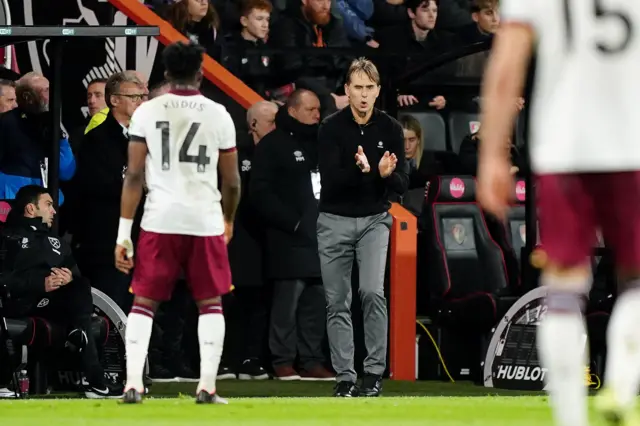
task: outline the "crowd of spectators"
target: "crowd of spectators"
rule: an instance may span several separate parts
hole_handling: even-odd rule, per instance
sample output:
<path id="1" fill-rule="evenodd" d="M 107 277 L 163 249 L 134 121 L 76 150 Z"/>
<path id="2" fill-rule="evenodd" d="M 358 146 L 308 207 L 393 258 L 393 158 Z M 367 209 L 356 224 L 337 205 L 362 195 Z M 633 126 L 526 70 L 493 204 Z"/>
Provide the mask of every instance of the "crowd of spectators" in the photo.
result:
<path id="1" fill-rule="evenodd" d="M 212 1 L 204 0 L 151 1 L 151 6 L 189 39 L 204 46 L 209 54 L 267 100 L 254 105 L 237 125 L 240 134 L 249 134 L 253 144 L 239 144 L 239 168 L 242 174 L 242 199 L 235 224 L 236 234 L 229 247 L 235 290 L 225 301 L 230 332 L 219 378 L 264 379 L 271 375 L 280 380 L 334 380 L 322 346 L 325 335 L 326 314 L 316 233 L 320 187 L 316 142 L 320 118 L 348 106 L 344 77 L 352 57 L 348 50 L 325 54 L 312 53 L 312 49 L 335 48 L 356 48 L 396 55 L 393 60 L 375 59 L 385 78 L 459 45 L 489 40 L 499 25 L 498 0 L 275 0 Z M 105 292 L 127 313 L 131 305 L 130 278 L 113 267 L 113 252 L 118 223 L 122 182 L 127 163 L 128 124 L 135 109 L 143 102 L 168 90 L 162 78 L 163 70 L 156 66 L 149 77 L 131 70 L 88 82 L 86 104 L 90 114 L 88 122 L 64 135 L 60 145 L 61 212 L 60 235 L 68 235 L 80 271 L 92 286 Z M 48 80 L 42 75 L 30 72 L 16 81 L 0 80 L 0 198 L 12 200 L 22 186 L 47 184 L 48 166 L 46 145 L 50 139 Z M 177 377 L 192 379 L 196 376 L 181 345 L 183 329 L 171 326 L 181 311 L 169 306 L 171 313 L 165 323 L 160 312 L 150 354 L 152 379 L 171 380 Z M 410 179 L 409 188 L 423 188 L 429 177 L 442 171 L 439 162 L 423 149 L 425 131 L 414 117 L 405 115 L 401 120 L 405 142 L 405 168 Z M 398 107 L 408 107 L 420 103 L 426 108 L 444 110 L 448 101 L 441 93 L 397 93 Z M 471 133 L 463 143 L 466 170 L 474 175 L 478 137 Z M 215 95 L 215 88 L 206 82 L 202 93 Z M 521 164 L 514 146 L 514 167 Z M 166 355 L 161 347 L 172 341 Z"/>

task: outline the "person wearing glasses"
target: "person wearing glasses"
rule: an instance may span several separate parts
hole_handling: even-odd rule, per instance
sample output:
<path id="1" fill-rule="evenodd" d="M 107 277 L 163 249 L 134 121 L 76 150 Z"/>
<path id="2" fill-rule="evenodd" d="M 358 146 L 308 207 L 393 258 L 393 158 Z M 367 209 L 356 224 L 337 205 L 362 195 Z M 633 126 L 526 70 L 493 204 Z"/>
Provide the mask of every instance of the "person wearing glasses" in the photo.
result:
<path id="1" fill-rule="evenodd" d="M 109 109 L 108 105 L 96 112 L 91 112 L 91 118 L 87 126 L 84 131 L 84 135 L 85 134 L 97 127 L 105 121 L 109 113 Z M 145 101 L 148 99 L 149 92 L 148 87 L 148 79 L 141 73 L 134 70 L 124 71 L 124 74 L 130 77 L 135 77 L 143 84 L 144 88 L 144 95 L 142 100 Z"/>
<path id="2" fill-rule="evenodd" d="M 93 287 L 102 291 L 112 298 L 124 312 L 128 312 L 132 298 L 129 292 L 129 276 L 118 271 L 113 264 L 113 251 L 119 223 L 121 190 L 128 158 L 127 152 L 129 139 L 128 130 L 133 113 L 148 96 L 148 91 L 144 82 L 132 72 L 121 72 L 110 76 L 105 87 L 105 98 L 109 111 L 103 123 L 86 134 L 77 156 L 77 170 L 73 183 L 73 224 L 72 231 L 76 257 L 84 276 L 88 277 Z"/>

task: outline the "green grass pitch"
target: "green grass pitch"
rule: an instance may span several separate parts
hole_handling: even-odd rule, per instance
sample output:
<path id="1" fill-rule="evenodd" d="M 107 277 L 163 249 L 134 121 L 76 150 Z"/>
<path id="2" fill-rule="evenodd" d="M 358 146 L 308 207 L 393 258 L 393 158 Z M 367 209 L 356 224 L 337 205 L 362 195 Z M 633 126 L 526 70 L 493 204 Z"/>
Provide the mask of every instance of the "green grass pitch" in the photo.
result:
<path id="1" fill-rule="evenodd" d="M 553 425 L 546 397 L 540 394 L 525 394 L 521 392 L 497 391 L 467 384 L 448 384 L 436 382 L 403 383 L 386 381 L 385 386 L 385 397 L 377 398 L 338 399 L 329 397 L 332 384 L 322 383 L 238 382 L 219 382 L 219 394 L 229 398 L 229 405 L 196 406 L 191 396 L 196 384 L 177 384 L 155 385 L 152 390 L 154 397 L 146 400 L 143 405 L 125 406 L 115 401 L 96 401 L 81 399 L 54 399 L 0 400 L 0 424 L 10 426 L 176 426 L 221 425 L 307 426 L 324 425 L 369 426 L 390 425 L 479 426 L 532 426 Z"/>

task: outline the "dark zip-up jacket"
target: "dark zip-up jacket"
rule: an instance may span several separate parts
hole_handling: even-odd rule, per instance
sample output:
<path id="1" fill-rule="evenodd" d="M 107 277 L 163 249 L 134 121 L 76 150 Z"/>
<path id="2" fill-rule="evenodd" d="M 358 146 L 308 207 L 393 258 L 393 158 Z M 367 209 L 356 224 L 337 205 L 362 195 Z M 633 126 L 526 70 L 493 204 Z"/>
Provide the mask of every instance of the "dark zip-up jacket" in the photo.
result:
<path id="1" fill-rule="evenodd" d="M 69 245 L 63 240 L 52 234 L 49 227 L 43 223 L 41 218 L 29 218 L 18 216 L 14 217 L 10 215 L 10 219 L 2 235 L 2 244 L 5 251 L 5 257 L 2 263 L 2 280 L 8 291 L 13 305 L 21 305 L 27 309 L 39 302 L 45 294 L 45 280 L 51 273 L 51 268 L 67 268 L 71 270 L 74 278 L 80 277 L 80 272 L 77 266 Z"/>
<path id="2" fill-rule="evenodd" d="M 369 122 L 363 125 L 356 123 L 351 108 L 347 107 L 325 119 L 320 127 L 318 139 L 319 159 L 319 169 L 321 176 L 321 190 L 319 211 L 350 217 L 362 217 L 374 215 L 387 211 L 390 206 L 388 199 L 388 189 L 400 195 L 407 191 L 409 180 L 405 167 L 403 130 L 398 121 L 381 111 L 375 109 Z M 382 178 L 377 165 L 386 151 L 395 154 L 398 160 L 395 171 L 386 178 Z M 363 173 L 356 164 L 355 155 L 361 144 L 371 167 L 370 173 Z"/>

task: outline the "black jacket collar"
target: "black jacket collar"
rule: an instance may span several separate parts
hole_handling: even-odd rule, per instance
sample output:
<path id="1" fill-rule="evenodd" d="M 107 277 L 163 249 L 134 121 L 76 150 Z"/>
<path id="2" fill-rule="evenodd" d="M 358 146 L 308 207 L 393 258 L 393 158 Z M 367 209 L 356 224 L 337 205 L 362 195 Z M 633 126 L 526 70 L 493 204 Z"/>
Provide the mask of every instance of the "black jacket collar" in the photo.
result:
<path id="1" fill-rule="evenodd" d="M 40 217 L 30 218 L 23 216 L 15 217 L 7 222 L 7 227 L 9 231 L 18 231 L 27 229 L 31 232 L 50 233 L 50 229 L 48 225 L 44 223 Z"/>
<path id="2" fill-rule="evenodd" d="M 341 120 L 345 122 L 352 122 L 358 124 L 354 116 L 350 106 L 344 108 L 337 113 Z M 378 109 L 374 107 L 373 112 L 368 122 L 362 125 L 366 126 L 371 124 L 379 120 L 383 112 Z"/>
<path id="3" fill-rule="evenodd" d="M 315 139 L 317 135 L 318 125 L 310 125 L 304 124 L 296 120 L 288 114 L 286 105 L 278 109 L 276 116 L 276 128 L 297 136 L 307 139 Z"/>

